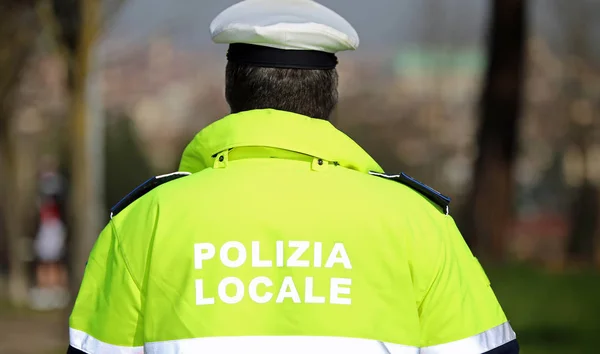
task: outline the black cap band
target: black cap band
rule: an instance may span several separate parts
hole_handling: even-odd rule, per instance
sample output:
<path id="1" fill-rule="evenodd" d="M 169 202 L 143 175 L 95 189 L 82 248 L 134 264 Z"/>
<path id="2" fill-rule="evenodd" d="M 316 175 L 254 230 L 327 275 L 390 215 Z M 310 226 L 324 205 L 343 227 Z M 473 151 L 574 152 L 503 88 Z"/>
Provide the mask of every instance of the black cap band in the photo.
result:
<path id="1" fill-rule="evenodd" d="M 235 43 L 230 45 L 227 55 L 228 60 L 237 63 L 260 67 L 300 69 L 324 70 L 333 69 L 337 66 L 338 61 L 336 56 L 331 53 L 309 50 L 286 50 L 250 44 Z"/>

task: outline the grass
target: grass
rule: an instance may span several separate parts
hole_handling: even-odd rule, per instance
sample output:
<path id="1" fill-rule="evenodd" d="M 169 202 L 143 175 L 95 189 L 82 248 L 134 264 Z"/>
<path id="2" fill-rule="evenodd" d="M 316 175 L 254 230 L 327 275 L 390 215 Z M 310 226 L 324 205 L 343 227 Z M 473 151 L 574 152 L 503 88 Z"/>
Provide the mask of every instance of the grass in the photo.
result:
<path id="1" fill-rule="evenodd" d="M 492 285 L 519 339 L 523 354 L 590 354 L 598 352 L 598 338 L 600 331 L 600 274 L 587 271 L 567 274 L 551 274 L 544 271 L 523 267 L 516 266 L 512 267 L 492 268 L 486 267 Z"/>

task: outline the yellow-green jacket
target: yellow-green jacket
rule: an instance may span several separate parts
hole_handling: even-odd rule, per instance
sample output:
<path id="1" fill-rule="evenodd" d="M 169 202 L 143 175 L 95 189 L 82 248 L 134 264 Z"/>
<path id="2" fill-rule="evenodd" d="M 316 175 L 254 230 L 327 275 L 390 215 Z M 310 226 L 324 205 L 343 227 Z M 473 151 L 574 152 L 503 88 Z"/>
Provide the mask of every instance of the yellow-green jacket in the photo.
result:
<path id="1" fill-rule="evenodd" d="M 70 322 L 70 352 L 95 354 L 130 353 L 162 354 L 189 353 L 217 354 L 342 353 L 445 354 L 516 353 L 518 349 L 514 334 L 479 263 L 467 247 L 447 210 L 449 199 L 405 175 L 387 176 L 364 150 L 328 122 L 277 110 L 256 110 L 227 116 L 201 131 L 185 150 L 178 173 L 155 177 L 135 190 L 112 210 L 111 221 L 99 237 L 90 256 Z"/>

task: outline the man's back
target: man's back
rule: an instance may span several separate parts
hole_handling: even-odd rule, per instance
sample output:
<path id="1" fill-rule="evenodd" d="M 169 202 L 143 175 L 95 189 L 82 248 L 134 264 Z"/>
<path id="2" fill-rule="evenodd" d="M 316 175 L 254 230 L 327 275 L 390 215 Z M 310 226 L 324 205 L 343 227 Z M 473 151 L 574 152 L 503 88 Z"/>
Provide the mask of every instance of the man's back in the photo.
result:
<path id="1" fill-rule="evenodd" d="M 102 342 L 135 347 L 144 346 L 149 353 L 173 353 L 186 352 L 233 353 L 241 347 L 248 353 L 304 352 L 421 353 L 443 353 L 439 346 L 473 337 L 473 341 L 460 347 L 463 353 L 482 353 L 515 339 L 479 265 L 465 245 L 447 211 L 408 186 L 369 174 L 369 170 L 382 171 L 362 149 L 328 123 L 281 111 L 260 110 L 230 116 L 203 131 L 186 150 L 181 169 L 194 173 L 156 188 L 116 213 L 91 257 L 89 268 L 71 323 L 74 330 Z M 111 297 L 94 300 L 97 286 L 112 287 L 115 281 L 129 283 Z M 109 325 L 91 321 L 90 313 L 107 314 Z M 474 345 L 485 331 L 489 343 Z M 245 125 L 250 121 L 255 129 L 250 132 Z"/>
<path id="2" fill-rule="evenodd" d="M 350 353 L 439 354 L 517 354 L 516 338 L 480 266 L 469 250 L 448 213 L 448 198 L 405 175 L 388 176 L 364 150 L 327 121 L 338 102 L 337 52 L 356 49 L 360 43 L 357 32 L 341 15 L 311 0 L 246 0 L 227 8 L 209 26 L 213 42 L 229 44 L 225 74 L 225 97 L 232 114 L 202 130 L 184 152 L 178 173 L 149 179 L 112 209 L 112 220 L 94 246 L 71 320 L 71 352 L 97 353 L 310 354 Z"/>

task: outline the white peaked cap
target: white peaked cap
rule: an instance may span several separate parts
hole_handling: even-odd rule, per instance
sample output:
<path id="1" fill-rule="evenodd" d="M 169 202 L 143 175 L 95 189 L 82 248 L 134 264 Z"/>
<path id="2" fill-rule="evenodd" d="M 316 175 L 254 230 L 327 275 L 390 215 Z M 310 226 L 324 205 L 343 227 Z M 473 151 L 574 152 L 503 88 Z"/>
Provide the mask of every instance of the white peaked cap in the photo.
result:
<path id="1" fill-rule="evenodd" d="M 358 49 L 359 41 L 358 34 L 352 26 L 342 17 L 328 8 L 311 0 L 246 0 L 232 6 L 225 10 L 214 19 L 210 26 L 211 36 L 215 43 L 231 44 L 240 43 L 275 48 L 283 50 L 303 50 L 324 52 L 334 54 L 341 51 Z"/>

